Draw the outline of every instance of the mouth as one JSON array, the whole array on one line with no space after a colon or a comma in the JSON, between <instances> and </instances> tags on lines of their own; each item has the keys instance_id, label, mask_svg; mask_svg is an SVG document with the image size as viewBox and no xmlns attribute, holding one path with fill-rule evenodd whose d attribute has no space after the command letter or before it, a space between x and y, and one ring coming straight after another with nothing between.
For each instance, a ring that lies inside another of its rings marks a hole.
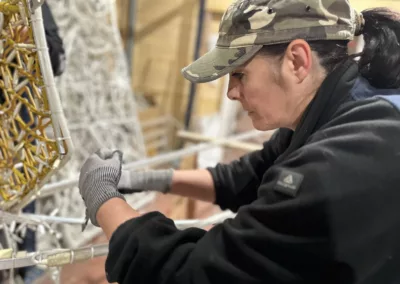
<instances>
[{"instance_id":1,"label":"mouth","mask_svg":"<svg viewBox=\"0 0 400 284\"><path fill-rule=\"evenodd\" d=\"M246 108L243 108L244 112L245 112L249 115L253 114L254 112L255 111L251 111Z\"/></svg>"}]
</instances>

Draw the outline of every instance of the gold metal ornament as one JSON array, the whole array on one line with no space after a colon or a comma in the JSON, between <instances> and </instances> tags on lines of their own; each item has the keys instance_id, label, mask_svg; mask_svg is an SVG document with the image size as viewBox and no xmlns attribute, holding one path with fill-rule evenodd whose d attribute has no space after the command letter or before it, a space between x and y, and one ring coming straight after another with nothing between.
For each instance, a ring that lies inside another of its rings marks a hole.
<instances>
[{"instance_id":1,"label":"gold metal ornament","mask_svg":"<svg viewBox=\"0 0 400 284\"><path fill-rule=\"evenodd\" d=\"M55 171L64 165L72 153L73 147L55 83L48 51L40 5L44 2L39 0L2 0L0 4L0 210L7 210L20 209L30 202Z\"/></svg>"}]
</instances>

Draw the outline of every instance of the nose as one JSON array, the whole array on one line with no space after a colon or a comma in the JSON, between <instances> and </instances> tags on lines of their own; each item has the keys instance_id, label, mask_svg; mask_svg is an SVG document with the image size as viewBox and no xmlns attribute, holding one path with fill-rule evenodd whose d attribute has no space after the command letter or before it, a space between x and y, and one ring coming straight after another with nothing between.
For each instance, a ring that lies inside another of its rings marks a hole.
<instances>
[{"instance_id":1,"label":"nose","mask_svg":"<svg viewBox=\"0 0 400 284\"><path fill-rule=\"evenodd\" d=\"M228 88L227 97L231 100L239 100L240 96L240 92L238 84L236 84L232 78L230 78Z\"/></svg>"}]
</instances>

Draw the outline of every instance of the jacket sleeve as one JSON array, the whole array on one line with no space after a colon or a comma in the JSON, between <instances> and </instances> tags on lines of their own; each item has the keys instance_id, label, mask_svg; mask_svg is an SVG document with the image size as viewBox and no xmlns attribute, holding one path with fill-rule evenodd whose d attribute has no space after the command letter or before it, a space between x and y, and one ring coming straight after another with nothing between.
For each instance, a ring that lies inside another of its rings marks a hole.
<instances>
[{"instance_id":1,"label":"jacket sleeve","mask_svg":"<svg viewBox=\"0 0 400 284\"><path fill-rule=\"evenodd\" d=\"M219 164L213 168L207 168L213 177L216 194L216 204L220 206L222 210L228 209L236 213L241 206L252 203L257 197L257 189L261 182L263 175L274 162L286 149L289 145L293 131L286 129L280 129L274 133L269 141L265 142L262 150L257 151L250 153L235 161L229 164Z\"/></svg>"},{"instance_id":2,"label":"jacket sleeve","mask_svg":"<svg viewBox=\"0 0 400 284\"><path fill-rule=\"evenodd\" d=\"M322 272L330 261L323 254L330 254L328 236L329 227L323 198L317 194L318 186L312 181L316 174L311 175L310 169L320 167L310 161L309 166L303 165L289 170L301 174L307 174L302 183L302 191L296 198L291 198L274 190L276 182L281 174L281 167L273 166L269 169L260 188L260 197L249 205L241 207L234 219L229 219L207 231L195 228L184 230L178 230L172 221L161 214L154 212L129 221L122 225L114 232L109 245L109 253L106 263L107 278L110 283L117 282L121 284L133 283L138 284L184 284L188 283L195 284L240 283L252 284L279 283L302 283L302 274Z\"/></svg>"},{"instance_id":3,"label":"jacket sleeve","mask_svg":"<svg viewBox=\"0 0 400 284\"><path fill-rule=\"evenodd\" d=\"M51 62L54 75L57 76L61 75L64 71L65 67L65 52L62 39L59 34L58 27L54 19L51 11L47 3L45 1L42 7L43 20L44 24L46 37Z\"/></svg>"},{"instance_id":4,"label":"jacket sleeve","mask_svg":"<svg viewBox=\"0 0 400 284\"><path fill-rule=\"evenodd\" d=\"M365 128L356 133L350 126L338 140L337 127L322 134L323 140L311 142L291 154L268 170L259 189L259 198L251 204L241 207L234 219L229 219L206 232L200 229L177 230L172 221L159 213L151 213L129 221L119 227L111 238L106 266L108 281L123 284L132 283L173 284L266 283L332 283L351 284L364 279L379 266L391 261L395 264L394 248L398 248L399 222L397 205L400 198L400 190L389 185L400 182L397 171L400 158L393 154L399 152L399 144L388 146L386 141L365 130L371 130L371 123L365 122ZM378 172L378 168L385 168L390 159L395 159L390 166L390 172ZM376 155L389 159L376 160ZM364 153L374 152L373 157Z\"/></svg>"},{"instance_id":5,"label":"jacket sleeve","mask_svg":"<svg viewBox=\"0 0 400 284\"><path fill-rule=\"evenodd\" d=\"M177 230L172 220L159 213L151 213L129 221L119 227L111 238L106 268L109 282L145 284L145 283L162 284L172 283L179 284L256 283L302 283L301 279L310 279L335 268L329 239L330 229L325 197L322 193L326 186L319 182L333 174L329 169L329 164L324 161L321 149L314 150L310 148L305 151L293 154L289 162L271 167L267 172L259 189L259 198L251 204L240 208L234 219L229 219L206 232L200 229ZM295 199L276 190L277 183L281 178L282 172L290 172L302 176L301 189ZM340 275L340 265L337 272L333 275Z\"/></svg>"}]
</instances>

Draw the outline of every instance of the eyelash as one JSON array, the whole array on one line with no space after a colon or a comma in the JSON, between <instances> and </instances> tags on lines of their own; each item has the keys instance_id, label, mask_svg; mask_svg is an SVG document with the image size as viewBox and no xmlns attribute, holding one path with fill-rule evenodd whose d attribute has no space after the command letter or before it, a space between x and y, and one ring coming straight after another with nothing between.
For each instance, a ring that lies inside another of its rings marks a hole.
<instances>
[{"instance_id":1,"label":"eyelash","mask_svg":"<svg viewBox=\"0 0 400 284\"><path fill-rule=\"evenodd\" d=\"M240 79L245 75L243 73L235 72L236 73L231 73L233 74L230 76L235 77L239 79Z\"/></svg>"}]
</instances>

